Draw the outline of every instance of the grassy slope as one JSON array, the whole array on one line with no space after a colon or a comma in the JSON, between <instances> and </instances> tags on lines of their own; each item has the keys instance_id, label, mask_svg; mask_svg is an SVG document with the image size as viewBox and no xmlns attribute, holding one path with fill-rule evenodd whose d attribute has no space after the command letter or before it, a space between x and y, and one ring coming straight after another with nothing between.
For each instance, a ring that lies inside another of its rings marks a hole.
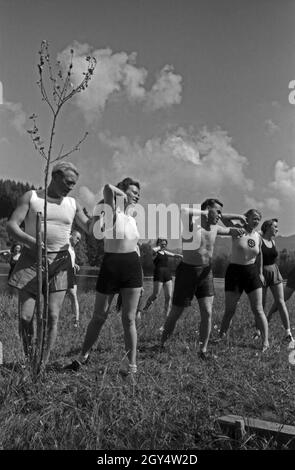
<instances>
[{"instance_id":1,"label":"grassy slope","mask_svg":"<svg viewBox=\"0 0 295 470\"><path fill-rule=\"evenodd\" d=\"M98 345L92 354L90 363L77 373L56 370L48 371L37 384L32 383L26 370L10 369L23 358L17 331L17 301L4 295L0 299L0 338L3 342L5 365L0 371L0 448L6 449L233 449L275 448L276 444L270 440L247 435L242 441L236 442L223 435L215 421L219 416L230 413L270 420L293 425L295 412L294 395L294 371L288 363L286 346L281 345L283 330L278 318L273 319L270 329L271 349L264 357L251 339L253 320L246 297L242 297L232 328L229 343L216 345L210 343L211 359L207 364L197 359L198 339L197 334L199 315L196 311L196 304L185 312L164 352L158 352L159 328L162 322L163 297L145 317L139 326L138 362L139 370L136 386L122 380L118 373L120 362L124 356L122 328L119 315L112 312L102 332ZM61 316L58 339L51 361L67 362L78 353L92 309L94 298L94 293L80 294L81 316L81 326L78 332L73 327L73 316L70 311L70 303L66 299ZM214 307L213 332L215 337L223 310L223 289L217 289ZM147 282L145 296L150 293L151 283ZM290 312L294 311L294 298L289 303Z\"/></svg>"}]
</instances>

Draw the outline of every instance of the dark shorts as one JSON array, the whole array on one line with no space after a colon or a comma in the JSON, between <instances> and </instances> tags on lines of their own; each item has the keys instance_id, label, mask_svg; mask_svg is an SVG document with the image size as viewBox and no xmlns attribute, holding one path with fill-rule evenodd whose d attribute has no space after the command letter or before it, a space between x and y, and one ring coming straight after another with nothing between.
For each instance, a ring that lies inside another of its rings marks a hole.
<instances>
[{"instance_id":1,"label":"dark shorts","mask_svg":"<svg viewBox=\"0 0 295 470\"><path fill-rule=\"evenodd\" d=\"M104 294L111 294L118 293L123 288L141 288L143 284L143 280L142 269L139 257L135 251L130 253L105 253L102 263L96 286L97 291Z\"/></svg>"},{"instance_id":2,"label":"dark shorts","mask_svg":"<svg viewBox=\"0 0 295 470\"><path fill-rule=\"evenodd\" d=\"M278 267L275 263L271 265L267 265L263 267L263 273L265 280L265 286L263 287L270 287L282 283L283 279L280 272Z\"/></svg>"},{"instance_id":3,"label":"dark shorts","mask_svg":"<svg viewBox=\"0 0 295 470\"><path fill-rule=\"evenodd\" d=\"M153 280L159 282L165 283L172 280L172 276L169 268L167 267L161 267L159 268L155 268Z\"/></svg>"},{"instance_id":4,"label":"dark shorts","mask_svg":"<svg viewBox=\"0 0 295 470\"><path fill-rule=\"evenodd\" d=\"M286 287L290 288L291 289L295 290L295 266L289 273L287 279Z\"/></svg>"},{"instance_id":5,"label":"dark shorts","mask_svg":"<svg viewBox=\"0 0 295 470\"><path fill-rule=\"evenodd\" d=\"M225 276L225 291L230 291L242 293L244 289L247 294L259 288L264 287L260 278L258 269L255 263L250 265L229 264Z\"/></svg>"},{"instance_id":6,"label":"dark shorts","mask_svg":"<svg viewBox=\"0 0 295 470\"><path fill-rule=\"evenodd\" d=\"M31 297L36 297L38 288L37 283L37 257L35 252L26 248L23 248L21 255L15 267L8 282L10 286L27 292L33 296ZM69 288L73 287L73 273L70 255L68 251L69 250L52 253L48 253L48 267L49 289L49 293L67 290ZM43 259L42 273L43 275L43 290L44 288L45 276L44 261Z\"/></svg>"},{"instance_id":7,"label":"dark shorts","mask_svg":"<svg viewBox=\"0 0 295 470\"><path fill-rule=\"evenodd\" d=\"M194 266L182 262L177 266L172 304L176 306L185 307L189 306L195 295L197 299L201 298L214 296L214 289L212 269L211 265L203 267L204 266Z\"/></svg>"}]
</instances>

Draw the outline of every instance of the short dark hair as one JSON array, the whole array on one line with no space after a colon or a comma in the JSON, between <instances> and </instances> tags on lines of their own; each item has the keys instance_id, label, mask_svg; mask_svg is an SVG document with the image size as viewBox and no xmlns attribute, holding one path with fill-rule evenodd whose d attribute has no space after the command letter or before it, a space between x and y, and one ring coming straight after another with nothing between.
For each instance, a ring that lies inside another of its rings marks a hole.
<instances>
[{"instance_id":1,"label":"short dark hair","mask_svg":"<svg viewBox=\"0 0 295 470\"><path fill-rule=\"evenodd\" d=\"M140 186L139 182L136 181L129 177L126 177L116 185L117 187L118 188L125 192L126 192L129 186L133 185L137 187L140 191Z\"/></svg>"},{"instance_id":2,"label":"short dark hair","mask_svg":"<svg viewBox=\"0 0 295 470\"><path fill-rule=\"evenodd\" d=\"M11 247L10 250L12 253L18 245L19 247L20 245L21 250L22 248L22 244L19 242L14 242Z\"/></svg>"},{"instance_id":3,"label":"short dark hair","mask_svg":"<svg viewBox=\"0 0 295 470\"><path fill-rule=\"evenodd\" d=\"M162 242L165 241L167 246L168 242L168 240L164 238L158 238L156 244L157 245L158 245Z\"/></svg>"},{"instance_id":4,"label":"short dark hair","mask_svg":"<svg viewBox=\"0 0 295 470\"><path fill-rule=\"evenodd\" d=\"M207 198L201 205L201 210L205 210L208 206L211 207L212 207L216 204L221 205L219 206L223 207L223 203L217 199L215 198Z\"/></svg>"},{"instance_id":5,"label":"short dark hair","mask_svg":"<svg viewBox=\"0 0 295 470\"><path fill-rule=\"evenodd\" d=\"M272 226L273 222L278 222L278 219L277 218L273 218L271 219L265 220L262 225L261 228L261 232L264 234L268 229L268 228Z\"/></svg>"},{"instance_id":6,"label":"short dark hair","mask_svg":"<svg viewBox=\"0 0 295 470\"><path fill-rule=\"evenodd\" d=\"M261 221L262 217L262 213L259 210L255 209L249 209L245 214L244 212L244 216L247 218L249 216L255 214L253 213L257 213L259 216Z\"/></svg>"}]
</instances>

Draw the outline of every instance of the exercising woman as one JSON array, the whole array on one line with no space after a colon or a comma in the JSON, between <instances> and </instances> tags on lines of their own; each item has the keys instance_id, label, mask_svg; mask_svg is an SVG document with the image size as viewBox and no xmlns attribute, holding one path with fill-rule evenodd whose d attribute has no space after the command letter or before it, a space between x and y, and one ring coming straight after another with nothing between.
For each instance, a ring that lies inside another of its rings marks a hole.
<instances>
[{"instance_id":1,"label":"exercising woman","mask_svg":"<svg viewBox=\"0 0 295 470\"><path fill-rule=\"evenodd\" d=\"M294 340L291 333L290 326L289 315L284 298L283 279L279 270L278 266L275 262L278 256L278 252L275 245L274 239L278 232L278 219L275 218L264 221L261 227L261 234L262 243L261 248L263 264L263 273L265 281L265 284L263 288L263 307L265 307L268 286L270 289L279 312L282 323L285 329L285 336L284 341L288 343L289 347L294 346ZM260 336L260 330L257 328L255 335L255 339Z\"/></svg>"},{"instance_id":2,"label":"exercising woman","mask_svg":"<svg viewBox=\"0 0 295 470\"><path fill-rule=\"evenodd\" d=\"M172 277L171 272L169 266L169 257L174 257L182 258L182 255L169 252L166 248L168 243L166 239L158 238L156 245L153 249L154 274L153 279L153 292L148 299L144 308L143 307L143 312L147 312L151 305L158 297L163 287L165 298L164 313L165 317L167 317L171 307L172 295Z\"/></svg>"},{"instance_id":3,"label":"exercising woman","mask_svg":"<svg viewBox=\"0 0 295 470\"><path fill-rule=\"evenodd\" d=\"M130 178L126 178L116 186L106 184L103 191L106 213L111 209L112 226L105 228L104 247L105 252L96 286L96 297L93 316L88 326L79 361L75 360L66 369L78 370L81 364L87 362L92 347L96 341L109 313L109 304L115 293L120 292L122 296L122 320L127 361L127 367L120 372L133 375L137 371L136 360L137 336L135 317L143 281L141 263L136 249L139 235L135 219L131 214L133 206L138 202L140 195L140 184ZM118 207L118 199L124 200L124 208Z\"/></svg>"},{"instance_id":4,"label":"exercising woman","mask_svg":"<svg viewBox=\"0 0 295 470\"><path fill-rule=\"evenodd\" d=\"M264 352L269 348L268 335L268 325L266 317L264 313L262 301L262 289L264 281L261 263L258 267L255 261L261 250L262 241L260 236L256 229L261 219L261 213L255 209L250 209L245 213L246 221L244 226L245 234L236 238L232 238L232 249L231 262L227 269L225 277L225 312L222 321L219 335L221 339L225 337L236 310L237 304L244 290L248 296L253 313L262 335L263 344L262 351Z\"/></svg>"}]
</instances>

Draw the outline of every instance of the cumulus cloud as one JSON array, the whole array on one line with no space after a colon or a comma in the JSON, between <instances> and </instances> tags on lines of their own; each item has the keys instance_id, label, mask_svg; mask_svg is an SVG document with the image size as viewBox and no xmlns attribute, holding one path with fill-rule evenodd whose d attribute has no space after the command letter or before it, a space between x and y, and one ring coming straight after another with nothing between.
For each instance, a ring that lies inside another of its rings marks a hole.
<instances>
[{"instance_id":1,"label":"cumulus cloud","mask_svg":"<svg viewBox=\"0 0 295 470\"><path fill-rule=\"evenodd\" d=\"M280 194L288 199L295 197L295 167L290 167L285 161L278 160L275 166L274 177L274 181L270 183L270 187L278 191Z\"/></svg>"},{"instance_id":2,"label":"cumulus cloud","mask_svg":"<svg viewBox=\"0 0 295 470\"><path fill-rule=\"evenodd\" d=\"M94 194L89 188L85 186L81 186L79 189L79 199L84 207L91 213L92 210L96 203L102 198L102 194Z\"/></svg>"},{"instance_id":3,"label":"cumulus cloud","mask_svg":"<svg viewBox=\"0 0 295 470\"><path fill-rule=\"evenodd\" d=\"M13 128L21 135L24 135L26 132L25 125L27 117L25 112L24 112L20 103L4 102L0 106L0 114L4 119L8 121Z\"/></svg>"},{"instance_id":4,"label":"cumulus cloud","mask_svg":"<svg viewBox=\"0 0 295 470\"><path fill-rule=\"evenodd\" d=\"M115 53L109 48L93 50L91 46L87 44L81 44L75 40L73 45L68 47L58 55L58 59L65 69L69 63L70 55L70 49L74 50L72 75L71 77L73 85L80 83L87 68L86 56L90 55L96 58L97 64L92 78L88 86L87 90L77 96L77 104L83 112L87 120L90 122L101 115L108 101L117 99L123 95L131 102L135 102L144 104L146 108L153 110L170 107L181 102L181 94L182 88L181 83L182 77L174 73L172 66L165 66L161 71L155 83L149 92L144 86L148 73L146 69L136 65L137 54L134 52L130 53L122 52Z\"/></svg>"},{"instance_id":5,"label":"cumulus cloud","mask_svg":"<svg viewBox=\"0 0 295 470\"><path fill-rule=\"evenodd\" d=\"M146 109L156 110L162 108L167 108L174 104L179 104L181 101L182 83L182 77L174 73L174 70L172 66L166 65L160 72L155 83L152 88L147 94L146 101Z\"/></svg>"},{"instance_id":6,"label":"cumulus cloud","mask_svg":"<svg viewBox=\"0 0 295 470\"><path fill-rule=\"evenodd\" d=\"M248 209L252 209L250 208L257 209L261 209L265 206L264 202L261 201L257 201L254 197L246 195L245 196L245 203Z\"/></svg>"},{"instance_id":7,"label":"cumulus cloud","mask_svg":"<svg viewBox=\"0 0 295 470\"><path fill-rule=\"evenodd\" d=\"M266 208L275 212L279 212L281 209L281 204L279 199L274 197L270 197L265 200L265 204Z\"/></svg>"},{"instance_id":8,"label":"cumulus cloud","mask_svg":"<svg viewBox=\"0 0 295 470\"><path fill-rule=\"evenodd\" d=\"M162 202L166 203L175 202L180 204L189 202L194 196L203 198L204 194L209 196L218 195L221 190L226 191L228 187L237 187L241 193L252 189L254 183L245 177L244 171L248 162L246 157L240 155L232 145L232 141L226 132L219 129L212 131L205 129L197 133L189 132L181 128L174 132L169 132L165 136L152 138L144 143L132 142L125 137L116 138L104 133L100 133L100 139L112 152L112 163L109 175L110 181L116 181L125 176L130 176L139 180L144 190L145 202Z\"/></svg>"},{"instance_id":9,"label":"cumulus cloud","mask_svg":"<svg viewBox=\"0 0 295 470\"><path fill-rule=\"evenodd\" d=\"M253 197L248 195L244 195L246 196L244 197L247 208L256 208L262 210L262 209L266 209L269 211L276 212L280 211L281 207L280 201L278 198L272 197L268 197L263 200L264 201L259 201Z\"/></svg>"},{"instance_id":10,"label":"cumulus cloud","mask_svg":"<svg viewBox=\"0 0 295 470\"><path fill-rule=\"evenodd\" d=\"M274 123L271 119L269 119L264 122L266 134L268 135L272 135L277 131L280 129L278 125Z\"/></svg>"}]
</instances>

